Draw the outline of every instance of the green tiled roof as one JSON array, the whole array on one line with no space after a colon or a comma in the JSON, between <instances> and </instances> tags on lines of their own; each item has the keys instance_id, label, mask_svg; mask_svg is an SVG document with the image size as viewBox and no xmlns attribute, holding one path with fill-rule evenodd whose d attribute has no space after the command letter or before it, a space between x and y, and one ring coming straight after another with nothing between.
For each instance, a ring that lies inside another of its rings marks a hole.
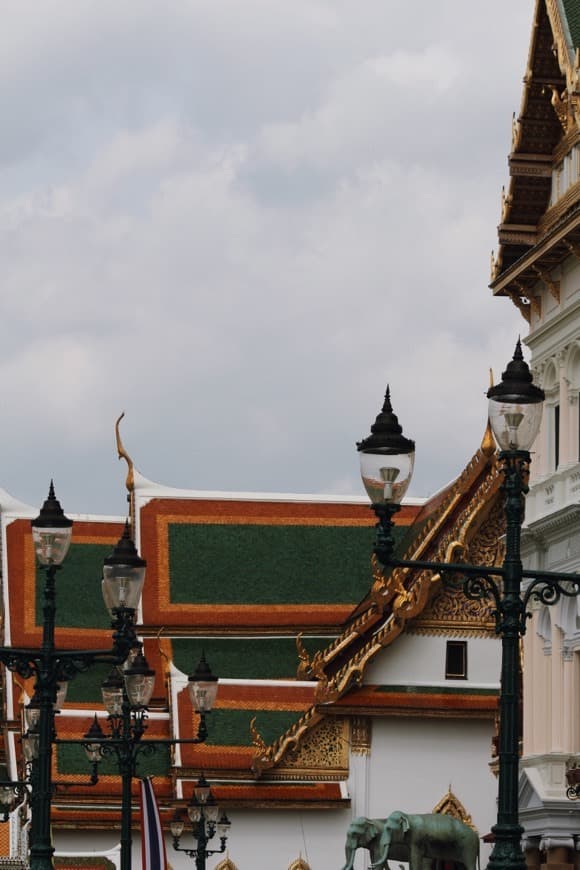
<instances>
[{"instance_id":1,"label":"green tiled roof","mask_svg":"<svg viewBox=\"0 0 580 870\"><path fill-rule=\"evenodd\" d=\"M250 729L250 722L255 716L257 729L267 745L273 743L280 735L285 733L302 715L304 711L278 711L258 709L227 709L218 707L212 710L208 715L207 723L209 736L207 741L207 745L228 746L252 745L252 739Z\"/></svg>"},{"instance_id":2,"label":"green tiled roof","mask_svg":"<svg viewBox=\"0 0 580 870\"><path fill-rule=\"evenodd\" d=\"M221 678L236 679L295 679L299 661L294 637L284 637L282 638L228 638L198 639L174 639L172 642L174 665L185 673L191 673L197 664L203 650L213 672ZM333 639L327 637L317 638L304 637L302 642L310 655L320 649L324 649Z\"/></svg>"},{"instance_id":3,"label":"green tiled roof","mask_svg":"<svg viewBox=\"0 0 580 870\"><path fill-rule=\"evenodd\" d=\"M72 544L62 568L57 574L56 581L57 609L57 626L65 628L110 629L110 616L104 605L101 586L104 558L111 553L111 545L83 544ZM42 624L42 592L44 585L44 574L38 568L36 583L36 624Z\"/></svg>"},{"instance_id":4,"label":"green tiled roof","mask_svg":"<svg viewBox=\"0 0 580 870\"><path fill-rule=\"evenodd\" d=\"M68 684L66 702L88 703L92 702L95 706L95 711L103 708L101 685L111 670L111 664L96 664L90 668L87 672L76 675Z\"/></svg>"},{"instance_id":5,"label":"green tiled roof","mask_svg":"<svg viewBox=\"0 0 580 870\"><path fill-rule=\"evenodd\" d=\"M371 582L370 561L374 532L370 527L287 526L200 524L171 524L169 528L171 602L202 604L220 603L229 604L356 603L367 591Z\"/></svg>"},{"instance_id":6,"label":"green tiled roof","mask_svg":"<svg viewBox=\"0 0 580 870\"><path fill-rule=\"evenodd\" d=\"M566 17L572 40L573 46L578 48L580 45L580 0L562 0L562 4Z\"/></svg>"},{"instance_id":7,"label":"green tiled roof","mask_svg":"<svg viewBox=\"0 0 580 870\"><path fill-rule=\"evenodd\" d=\"M57 749L58 769L61 774L68 775L81 775L85 774L88 780L91 772L91 768L81 744L58 744ZM162 776L167 774L170 764L168 748L164 746L159 746L153 755L146 757L140 753L137 765L137 776L155 775ZM105 757L99 764L99 775L118 775L118 764L114 755Z\"/></svg>"}]
</instances>

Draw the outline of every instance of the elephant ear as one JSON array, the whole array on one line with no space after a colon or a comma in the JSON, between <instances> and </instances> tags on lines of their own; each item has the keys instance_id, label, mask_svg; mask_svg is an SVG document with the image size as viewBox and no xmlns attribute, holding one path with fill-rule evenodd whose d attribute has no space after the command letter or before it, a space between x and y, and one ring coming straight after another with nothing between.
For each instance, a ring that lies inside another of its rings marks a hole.
<instances>
[{"instance_id":1,"label":"elephant ear","mask_svg":"<svg viewBox=\"0 0 580 870\"><path fill-rule=\"evenodd\" d=\"M408 832L410 827L409 822L408 816L402 813L400 817L401 821L401 828L404 833Z\"/></svg>"}]
</instances>

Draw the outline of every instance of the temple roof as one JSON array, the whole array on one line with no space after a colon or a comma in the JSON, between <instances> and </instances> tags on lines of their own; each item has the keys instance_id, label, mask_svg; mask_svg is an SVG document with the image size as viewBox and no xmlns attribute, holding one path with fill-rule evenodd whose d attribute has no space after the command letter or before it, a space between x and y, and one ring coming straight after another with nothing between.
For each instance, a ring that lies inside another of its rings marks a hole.
<instances>
[{"instance_id":1,"label":"temple roof","mask_svg":"<svg viewBox=\"0 0 580 870\"><path fill-rule=\"evenodd\" d=\"M496 295L509 295L525 317L530 320L530 307L539 303L534 294L534 286L541 279L555 296L560 292L556 282L551 280L551 271L580 246L580 184L575 165L565 163L567 159L573 160L580 138L580 84L579 80L580 12L576 0L537 0L520 111L513 121L511 153L509 157L510 181L507 193L502 191L501 222L498 228L499 248L497 256L492 258L492 289Z\"/></svg>"},{"instance_id":2,"label":"temple roof","mask_svg":"<svg viewBox=\"0 0 580 870\"><path fill-rule=\"evenodd\" d=\"M218 700L208 720L209 739L201 745L185 744L139 761L139 775L154 775L164 820L175 806L185 803L201 770L210 778L218 799L227 806L330 807L348 803L349 715L440 715L490 718L495 710L496 691L433 690L428 686L367 685L361 689L362 676L369 662L405 631L493 635L491 614L449 601L436 582L405 572L383 573L372 555L375 518L364 498L199 493L162 487L141 476L131 465L128 485L138 548L147 561L147 575L138 622L146 656L157 675L146 737L192 739L199 724L189 702L185 684L203 651L220 681ZM500 478L488 432L481 447L458 479L430 499L405 502L396 517L397 552L414 558L466 554L492 523L497 548L498 527L495 509ZM72 548L58 577L57 646L106 649L110 644L110 628L101 595L102 563L123 531L123 518L84 517L74 522ZM2 515L4 580L6 601L5 641L18 646L39 645L41 636L40 573L36 570L30 528L32 510L7 499ZM81 746L61 743L54 756L55 825L110 826L117 818L121 784L111 761L102 764L99 785L87 789L88 767ZM106 728L99 687L108 669L101 666L72 681L57 727L59 739L79 739L85 733L96 710ZM19 754L20 707L32 693L32 683L19 678L9 680L5 696L7 756L13 766ZM485 546L479 556L494 560L499 555Z\"/></svg>"}]
</instances>

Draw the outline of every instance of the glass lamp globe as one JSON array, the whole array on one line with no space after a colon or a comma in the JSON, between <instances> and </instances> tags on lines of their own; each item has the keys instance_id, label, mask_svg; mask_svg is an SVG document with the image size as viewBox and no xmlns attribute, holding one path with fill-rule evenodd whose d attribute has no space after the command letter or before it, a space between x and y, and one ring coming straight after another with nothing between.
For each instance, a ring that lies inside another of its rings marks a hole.
<instances>
[{"instance_id":1,"label":"glass lamp globe","mask_svg":"<svg viewBox=\"0 0 580 870\"><path fill-rule=\"evenodd\" d=\"M16 808L19 797L18 792L12 785L6 785L1 787L0 788L0 811L2 814L2 821L8 821L10 813Z\"/></svg>"},{"instance_id":2,"label":"glass lamp globe","mask_svg":"<svg viewBox=\"0 0 580 870\"><path fill-rule=\"evenodd\" d=\"M146 561L139 556L131 537L128 521L126 522L123 534L110 555L104 560L102 589L104 602L110 612L118 608L137 609L139 604L146 571Z\"/></svg>"},{"instance_id":3,"label":"glass lamp globe","mask_svg":"<svg viewBox=\"0 0 580 870\"><path fill-rule=\"evenodd\" d=\"M110 717L118 717L122 716L123 708L124 686L124 682L117 668L113 668L105 680L101 683L101 691L103 704Z\"/></svg>"},{"instance_id":4,"label":"glass lamp globe","mask_svg":"<svg viewBox=\"0 0 580 870\"><path fill-rule=\"evenodd\" d=\"M170 830L172 835L175 839L179 839L183 832L185 823L181 814L178 810L176 810L170 822Z\"/></svg>"},{"instance_id":5,"label":"glass lamp globe","mask_svg":"<svg viewBox=\"0 0 580 870\"><path fill-rule=\"evenodd\" d=\"M210 823L214 824L217 822L220 812L219 808L213 795L211 792L205 805L205 812L206 820Z\"/></svg>"},{"instance_id":6,"label":"glass lamp globe","mask_svg":"<svg viewBox=\"0 0 580 870\"><path fill-rule=\"evenodd\" d=\"M490 424L496 440L501 450L516 450L529 451L536 437L540 426L545 395L543 390L533 384L533 378L528 366L523 357L520 339L518 339L513 357L502 374L501 382L488 390Z\"/></svg>"},{"instance_id":7,"label":"glass lamp globe","mask_svg":"<svg viewBox=\"0 0 580 870\"><path fill-rule=\"evenodd\" d=\"M193 674L188 677L188 689L192 706L197 713L207 713L212 709L216 699L218 690L218 678L212 673L203 653L201 658Z\"/></svg>"},{"instance_id":8,"label":"glass lamp globe","mask_svg":"<svg viewBox=\"0 0 580 870\"><path fill-rule=\"evenodd\" d=\"M372 504L400 504L407 490L412 476L416 443L402 434L402 429L392 408L389 387L387 387L384 403L381 411L371 427L371 434L356 445L360 455L360 466L362 480Z\"/></svg>"},{"instance_id":9,"label":"glass lamp globe","mask_svg":"<svg viewBox=\"0 0 580 870\"><path fill-rule=\"evenodd\" d=\"M39 735L37 731L32 729L22 736L22 746L24 758L27 763L29 763L37 759L39 754Z\"/></svg>"},{"instance_id":10,"label":"glass lamp globe","mask_svg":"<svg viewBox=\"0 0 580 870\"><path fill-rule=\"evenodd\" d=\"M24 706L23 711L24 724L27 731L37 730L40 718L40 699L36 689L28 704Z\"/></svg>"},{"instance_id":11,"label":"glass lamp globe","mask_svg":"<svg viewBox=\"0 0 580 870\"><path fill-rule=\"evenodd\" d=\"M210 787L203 773L202 773L194 789L194 794L195 798L200 804L204 804L208 801L211 791Z\"/></svg>"},{"instance_id":12,"label":"glass lamp globe","mask_svg":"<svg viewBox=\"0 0 580 870\"><path fill-rule=\"evenodd\" d=\"M217 824L217 833L220 838L227 838L228 834L231 827L231 823L225 812L222 812Z\"/></svg>"},{"instance_id":13,"label":"glass lamp globe","mask_svg":"<svg viewBox=\"0 0 580 870\"><path fill-rule=\"evenodd\" d=\"M201 804L194 795L191 800L187 806L187 813L189 818L192 823L198 823L201 817Z\"/></svg>"},{"instance_id":14,"label":"glass lamp globe","mask_svg":"<svg viewBox=\"0 0 580 870\"><path fill-rule=\"evenodd\" d=\"M124 671L125 688L131 707L135 709L143 709L148 707L153 692L155 681L155 671L150 668L144 655L141 651L136 657L132 665Z\"/></svg>"},{"instance_id":15,"label":"glass lamp globe","mask_svg":"<svg viewBox=\"0 0 580 870\"><path fill-rule=\"evenodd\" d=\"M82 746L90 763L97 763L101 760L103 753L102 744L93 741L104 738L103 732L98 722L96 714L89 729L84 736L84 739L88 742Z\"/></svg>"},{"instance_id":16,"label":"glass lamp globe","mask_svg":"<svg viewBox=\"0 0 580 870\"><path fill-rule=\"evenodd\" d=\"M51 480L48 496L43 505L37 518L31 521L33 541L38 562L43 566L60 565L66 556L69 548L72 536L72 521L66 517L55 495L53 483Z\"/></svg>"},{"instance_id":17,"label":"glass lamp globe","mask_svg":"<svg viewBox=\"0 0 580 870\"><path fill-rule=\"evenodd\" d=\"M62 681L57 684L56 693L56 699L54 705L54 709L56 712L60 712L65 702L68 688L68 682Z\"/></svg>"}]
</instances>

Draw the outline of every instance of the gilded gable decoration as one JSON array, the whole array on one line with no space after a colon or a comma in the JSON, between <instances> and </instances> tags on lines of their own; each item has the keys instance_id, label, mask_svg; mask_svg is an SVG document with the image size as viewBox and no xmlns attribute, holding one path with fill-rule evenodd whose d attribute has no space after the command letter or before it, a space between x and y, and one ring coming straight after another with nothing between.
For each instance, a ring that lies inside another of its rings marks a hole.
<instances>
[{"instance_id":1,"label":"gilded gable decoration","mask_svg":"<svg viewBox=\"0 0 580 870\"><path fill-rule=\"evenodd\" d=\"M366 716L354 716L351 720L351 750L353 755L370 755L372 739L372 721L370 717Z\"/></svg>"},{"instance_id":2,"label":"gilded gable decoration","mask_svg":"<svg viewBox=\"0 0 580 870\"><path fill-rule=\"evenodd\" d=\"M339 718L328 717L315 726L301 743L287 752L281 772L293 771L295 775L307 772L317 778L330 779L334 776L342 777L347 774L349 761L348 754L348 720Z\"/></svg>"},{"instance_id":3,"label":"gilded gable decoration","mask_svg":"<svg viewBox=\"0 0 580 870\"><path fill-rule=\"evenodd\" d=\"M448 791L432 810L433 813L447 815L460 821L477 831L473 823L472 816L468 813L463 805L452 791L450 785Z\"/></svg>"},{"instance_id":4,"label":"gilded gable decoration","mask_svg":"<svg viewBox=\"0 0 580 870\"><path fill-rule=\"evenodd\" d=\"M290 864L288 870L311 870L310 866L301 856L296 860Z\"/></svg>"},{"instance_id":5,"label":"gilded gable decoration","mask_svg":"<svg viewBox=\"0 0 580 870\"><path fill-rule=\"evenodd\" d=\"M237 866L234 863L228 856L226 858L216 865L215 870L238 870Z\"/></svg>"},{"instance_id":6,"label":"gilded gable decoration","mask_svg":"<svg viewBox=\"0 0 580 870\"><path fill-rule=\"evenodd\" d=\"M460 589L447 586L441 586L429 604L408 630L415 633L432 634L456 634L474 636L484 636L495 635L495 624L494 605L491 599L469 600ZM473 564L488 566L499 565L503 561L504 545L502 538L505 524L503 507L498 500L480 528L468 549L466 560Z\"/></svg>"}]
</instances>

